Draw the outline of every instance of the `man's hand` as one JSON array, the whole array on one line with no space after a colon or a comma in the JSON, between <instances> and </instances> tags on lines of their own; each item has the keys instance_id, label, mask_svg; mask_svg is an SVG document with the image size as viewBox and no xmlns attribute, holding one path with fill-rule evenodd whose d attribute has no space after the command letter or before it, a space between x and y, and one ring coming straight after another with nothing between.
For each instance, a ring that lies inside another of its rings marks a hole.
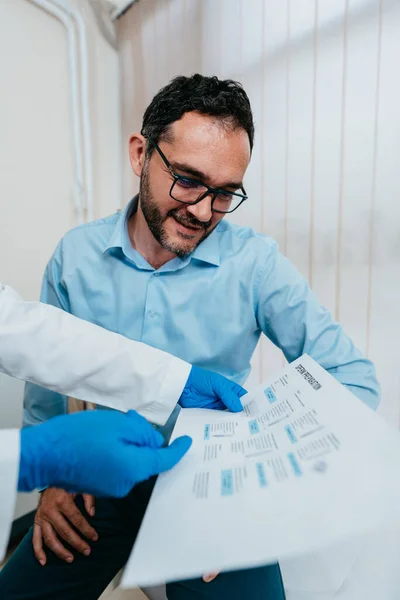
<instances>
[{"instance_id":1,"label":"man's hand","mask_svg":"<svg viewBox=\"0 0 400 600\"><path fill-rule=\"evenodd\" d=\"M238 384L227 379L219 374L193 366L190 373L184 389L179 400L179 404L184 408L200 408L217 409L222 410L226 408L233 412L239 412L243 409L240 398L248 392Z\"/></svg>"},{"instance_id":2,"label":"man's hand","mask_svg":"<svg viewBox=\"0 0 400 600\"><path fill-rule=\"evenodd\" d=\"M220 571L212 573L203 575L203 580L205 583L209 583L215 579L219 574L219 572Z\"/></svg>"},{"instance_id":3,"label":"man's hand","mask_svg":"<svg viewBox=\"0 0 400 600\"><path fill-rule=\"evenodd\" d=\"M89 494L82 494L82 497L84 502L84 506L86 511L90 516L94 517L95 515L95 498L93 495Z\"/></svg>"},{"instance_id":4,"label":"man's hand","mask_svg":"<svg viewBox=\"0 0 400 600\"><path fill-rule=\"evenodd\" d=\"M61 542L59 538L63 539L80 553L89 556L91 549L87 541L97 541L98 537L97 533L89 524L74 502L75 495L56 488L49 488L42 493L34 522L33 542L34 554L40 564L44 566L47 561L46 553L43 548L43 543L61 559L69 563L73 562L74 556ZM94 498L85 494L84 500L86 509L94 510ZM85 539L78 534L75 529L79 531Z\"/></svg>"}]
</instances>

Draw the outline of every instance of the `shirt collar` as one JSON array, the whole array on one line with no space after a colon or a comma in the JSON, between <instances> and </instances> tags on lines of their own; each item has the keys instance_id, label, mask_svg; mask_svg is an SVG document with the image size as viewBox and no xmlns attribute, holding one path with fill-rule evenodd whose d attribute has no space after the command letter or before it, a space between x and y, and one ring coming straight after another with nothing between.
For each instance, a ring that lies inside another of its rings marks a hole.
<instances>
[{"instance_id":1,"label":"shirt collar","mask_svg":"<svg viewBox=\"0 0 400 600\"><path fill-rule=\"evenodd\" d=\"M109 240L103 252L105 252L114 248L118 248L125 252L126 232L127 221L137 209L138 203L138 195L136 195L128 204L121 213L116 223ZM188 259L193 259L207 263L216 266L220 266L220 254L218 230L219 225L193 252Z\"/></svg>"},{"instance_id":2,"label":"shirt collar","mask_svg":"<svg viewBox=\"0 0 400 600\"><path fill-rule=\"evenodd\" d=\"M118 248L123 249L124 245L124 240L125 228L128 220L131 215L137 210L138 200L138 195L136 195L127 205L120 215L116 223L106 246L103 251L104 253L114 248Z\"/></svg>"},{"instance_id":3,"label":"shirt collar","mask_svg":"<svg viewBox=\"0 0 400 600\"><path fill-rule=\"evenodd\" d=\"M216 266L220 266L220 256L219 237L218 232L219 224L216 229L202 242L197 247L192 253L191 258Z\"/></svg>"}]
</instances>

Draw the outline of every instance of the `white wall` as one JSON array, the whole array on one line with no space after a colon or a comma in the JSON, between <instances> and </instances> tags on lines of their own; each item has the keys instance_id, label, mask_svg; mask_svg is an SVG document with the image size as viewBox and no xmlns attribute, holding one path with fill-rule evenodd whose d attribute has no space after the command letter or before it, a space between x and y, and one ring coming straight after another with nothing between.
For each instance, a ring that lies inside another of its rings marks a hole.
<instances>
[{"instance_id":1,"label":"white wall","mask_svg":"<svg viewBox=\"0 0 400 600\"><path fill-rule=\"evenodd\" d=\"M143 112L154 93L174 75L196 72L240 79L251 97L256 122L256 141L253 158L246 179L249 201L233 215L233 220L269 234L279 242L281 249L309 279L320 299L337 317L358 346L374 360L384 390L380 412L398 426L400 414L400 381L396 344L400 333L400 168L400 79L396 76L400 51L400 2L396 0L229 0L149 0L135 4L119 21L122 80L123 178L124 202L137 190L137 183L131 173L125 148L130 131L139 129ZM282 355L264 339L253 361L252 381L264 378L282 365Z\"/></svg>"},{"instance_id":2,"label":"white wall","mask_svg":"<svg viewBox=\"0 0 400 600\"><path fill-rule=\"evenodd\" d=\"M122 81L123 175L124 203L138 188L130 169L125 148L130 132L140 129L142 114L153 95L175 75L198 72L239 79L250 95L256 120L256 145L245 183L250 200L233 215L233 220L269 234L278 241L282 250L310 280L321 301L336 315L358 346L374 360L382 385L383 397L380 412L397 427L400 413L400 376L398 353L400 318L400 82L398 71L400 52L400 2L396 0L149 0L135 4L119 21ZM398 599L399 589L400 533L393 529L322 552L286 561L282 566L289 600L321 600L333 592L342 600ZM282 363L282 355L264 338L253 360L252 383L274 372Z\"/></svg>"},{"instance_id":3,"label":"white wall","mask_svg":"<svg viewBox=\"0 0 400 600\"><path fill-rule=\"evenodd\" d=\"M44 268L61 236L75 224L73 192L75 183L66 31L61 23L27 0L1 0L0 5L0 140L0 280L12 285L27 299L38 299ZM90 106L94 163L95 216L100 217L115 211L120 202L120 114L118 53L100 36L91 10L84 1L74 3L83 10L88 27L90 92ZM5 427L20 426L22 411L22 385L1 375L0 384L0 425ZM32 506L32 499L25 497L18 500L17 517Z\"/></svg>"}]
</instances>

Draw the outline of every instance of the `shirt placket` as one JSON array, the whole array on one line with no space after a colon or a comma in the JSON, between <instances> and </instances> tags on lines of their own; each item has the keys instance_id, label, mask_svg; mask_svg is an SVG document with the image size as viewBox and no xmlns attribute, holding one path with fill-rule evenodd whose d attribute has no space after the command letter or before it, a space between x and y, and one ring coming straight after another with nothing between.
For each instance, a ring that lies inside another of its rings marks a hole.
<instances>
[{"instance_id":1,"label":"shirt placket","mask_svg":"<svg viewBox=\"0 0 400 600\"><path fill-rule=\"evenodd\" d=\"M150 276L148 280L145 302L142 335L142 341L154 346L158 337L157 332L160 326L162 317L160 309L161 305L160 298L160 272L154 271Z\"/></svg>"}]
</instances>

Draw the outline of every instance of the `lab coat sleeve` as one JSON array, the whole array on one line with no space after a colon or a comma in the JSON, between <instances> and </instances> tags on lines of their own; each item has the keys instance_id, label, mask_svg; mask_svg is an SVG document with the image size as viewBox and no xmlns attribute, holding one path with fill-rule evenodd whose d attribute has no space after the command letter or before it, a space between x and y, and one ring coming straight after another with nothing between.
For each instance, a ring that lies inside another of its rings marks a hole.
<instances>
[{"instance_id":1,"label":"lab coat sleeve","mask_svg":"<svg viewBox=\"0 0 400 600\"><path fill-rule=\"evenodd\" d=\"M189 364L162 351L124 337L82 320L52 306L38 302L25 302L10 287L0 284L0 372L47 388L53 391L123 411L135 409L151 422L161 425L165 423L172 412L184 387L191 368Z\"/></svg>"},{"instance_id":2,"label":"lab coat sleeve","mask_svg":"<svg viewBox=\"0 0 400 600\"><path fill-rule=\"evenodd\" d=\"M10 529L13 518L15 504L19 463L19 449L20 439L18 430L4 430L0 432L0 479L1 491L0 514L0 563L4 557L9 537Z\"/></svg>"}]
</instances>

